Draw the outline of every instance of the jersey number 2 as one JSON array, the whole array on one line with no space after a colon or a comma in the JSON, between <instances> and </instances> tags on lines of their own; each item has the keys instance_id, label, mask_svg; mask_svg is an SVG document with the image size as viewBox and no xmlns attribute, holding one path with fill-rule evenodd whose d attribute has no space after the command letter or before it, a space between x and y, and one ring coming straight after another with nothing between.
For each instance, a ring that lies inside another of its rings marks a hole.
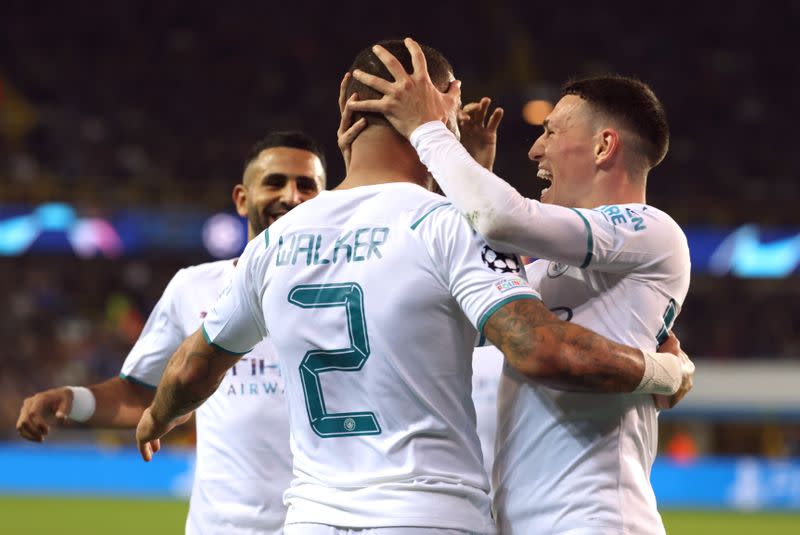
<instances>
[{"instance_id":1,"label":"jersey number 2","mask_svg":"<svg viewBox=\"0 0 800 535\"><path fill-rule=\"evenodd\" d=\"M323 350L319 349L308 351L301 362L299 369L305 398L306 407L311 427L319 437L334 437L381 434L381 428L373 412L327 413L319 374L330 371L355 372L361 370L370 353L367 329L364 311L363 290L357 283L349 283L300 285L295 287L289 292L288 301L297 306L309 309L339 307L343 308L346 315L350 346L342 349Z\"/></svg>"}]
</instances>

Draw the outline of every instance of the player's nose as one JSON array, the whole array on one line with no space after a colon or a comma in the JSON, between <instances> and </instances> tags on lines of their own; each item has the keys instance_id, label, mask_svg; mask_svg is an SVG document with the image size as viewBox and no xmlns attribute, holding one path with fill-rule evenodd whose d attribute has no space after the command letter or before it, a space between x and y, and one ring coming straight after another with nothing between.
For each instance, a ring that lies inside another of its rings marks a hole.
<instances>
[{"instance_id":1,"label":"player's nose","mask_svg":"<svg viewBox=\"0 0 800 535\"><path fill-rule=\"evenodd\" d=\"M281 200L287 204L296 205L306 200L303 193L298 186L295 179L288 179L285 185L281 192Z\"/></svg>"},{"instance_id":2,"label":"player's nose","mask_svg":"<svg viewBox=\"0 0 800 535\"><path fill-rule=\"evenodd\" d=\"M529 150L528 155L530 160L538 162L542 157L544 153L543 148L543 136L538 137Z\"/></svg>"}]
</instances>

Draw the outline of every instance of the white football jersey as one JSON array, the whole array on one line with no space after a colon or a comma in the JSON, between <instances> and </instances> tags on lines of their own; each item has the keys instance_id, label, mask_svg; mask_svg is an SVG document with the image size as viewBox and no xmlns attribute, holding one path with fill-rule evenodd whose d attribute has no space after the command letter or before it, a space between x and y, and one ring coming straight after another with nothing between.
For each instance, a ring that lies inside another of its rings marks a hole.
<instances>
[{"instance_id":1,"label":"white football jersey","mask_svg":"<svg viewBox=\"0 0 800 535\"><path fill-rule=\"evenodd\" d=\"M500 386L497 448L494 471L495 499L499 528L503 534L663 534L664 529L649 480L650 471L657 449L657 414L651 395L609 395L560 392L538 385L505 366ZM527 269L530 285L540 293L545 304L563 320L575 322L619 343L652 351L665 339L688 291L690 264L686 238L677 224L665 213L653 207L639 204L605 206L592 210L576 210L536 203L549 229L584 227L585 233L566 233L550 243L554 259L534 261Z\"/></svg>"},{"instance_id":2,"label":"white football jersey","mask_svg":"<svg viewBox=\"0 0 800 535\"><path fill-rule=\"evenodd\" d=\"M281 533L286 511L282 497L292 478L288 423L284 392L284 380L271 340L262 340L226 374L218 390L196 412L197 440L197 459L186 533L224 533L228 534ZM234 260L224 260L181 269L172 279L151 314L140 337L123 364L121 377L152 387L157 385L168 361L185 338L196 331L222 291L228 284L234 269Z\"/></svg>"},{"instance_id":3,"label":"white football jersey","mask_svg":"<svg viewBox=\"0 0 800 535\"><path fill-rule=\"evenodd\" d=\"M287 523L318 523L355 528L407 526L457 529L479 533L495 533L471 398L472 348L484 324L496 310L511 300L537 298L526 282L517 257L500 254L485 245L460 214L440 197L410 183L391 183L325 192L294 209L248 245L234 273L232 284L203 322L207 340L230 352L245 352L269 332L285 372L295 478L285 496L288 506Z\"/></svg>"},{"instance_id":4,"label":"white football jersey","mask_svg":"<svg viewBox=\"0 0 800 535\"><path fill-rule=\"evenodd\" d=\"M483 347L476 347L473 354L472 397L476 413L477 430L483 455L484 466L490 478L494 461L494 451L497 426L497 407L498 389L504 361L503 353L491 344Z\"/></svg>"}]
</instances>

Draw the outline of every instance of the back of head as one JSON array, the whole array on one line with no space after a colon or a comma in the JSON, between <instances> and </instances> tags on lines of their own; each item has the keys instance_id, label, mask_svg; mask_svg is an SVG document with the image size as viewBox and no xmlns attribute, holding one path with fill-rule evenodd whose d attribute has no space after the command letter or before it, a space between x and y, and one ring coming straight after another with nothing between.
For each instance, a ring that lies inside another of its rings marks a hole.
<instances>
[{"instance_id":1,"label":"back of head","mask_svg":"<svg viewBox=\"0 0 800 535\"><path fill-rule=\"evenodd\" d=\"M436 87L444 92L448 89L453 73L453 69L449 61L437 50L424 44L420 44L426 59L429 76ZM356 69L390 81L395 80L379 58L375 55L371 46L362 50L356 57L349 70L351 72ZM410 54L403 40L386 40L378 43L395 57L402 65L406 72L413 73L413 66ZM346 93L348 100L354 92L358 93L359 100L378 100L383 95L351 77ZM367 118L368 125L382 124L387 126L391 126L382 114L374 113L354 113L354 122L363 117Z\"/></svg>"},{"instance_id":2,"label":"back of head","mask_svg":"<svg viewBox=\"0 0 800 535\"><path fill-rule=\"evenodd\" d=\"M315 140L305 133L297 130L291 131L274 131L269 133L252 146L244 161L245 170L264 150L277 147L286 147L309 151L317 156L320 160L324 171L326 168L326 161L324 153L321 147Z\"/></svg>"},{"instance_id":3,"label":"back of head","mask_svg":"<svg viewBox=\"0 0 800 535\"><path fill-rule=\"evenodd\" d=\"M647 169L654 167L663 160L667 152L669 143L669 128L665 112L662 105L650 87L639 79L614 75L609 75L568 81L562 89L562 95L576 95L588 102L594 112L598 113L614 122L634 136L628 146L633 152L643 157Z\"/></svg>"}]
</instances>

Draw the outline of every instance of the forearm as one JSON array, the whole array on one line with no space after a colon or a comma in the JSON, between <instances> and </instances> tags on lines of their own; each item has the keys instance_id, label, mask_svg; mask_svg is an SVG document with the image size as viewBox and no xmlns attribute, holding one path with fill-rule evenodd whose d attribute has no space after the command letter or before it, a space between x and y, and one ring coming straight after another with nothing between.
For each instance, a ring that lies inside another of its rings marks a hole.
<instances>
[{"instance_id":1,"label":"forearm","mask_svg":"<svg viewBox=\"0 0 800 535\"><path fill-rule=\"evenodd\" d=\"M119 377L115 377L106 381L92 385L88 387L95 397L95 412L86 424L92 427L103 428L135 428L143 412L153 400L155 389L133 383Z\"/></svg>"},{"instance_id":2,"label":"forearm","mask_svg":"<svg viewBox=\"0 0 800 535\"><path fill-rule=\"evenodd\" d=\"M160 382L151 406L151 411L155 419L162 422L167 422L191 412L204 402L218 387L228 367L220 367L218 352L207 344L199 330L184 341L170 360Z\"/></svg>"},{"instance_id":3,"label":"forearm","mask_svg":"<svg viewBox=\"0 0 800 535\"><path fill-rule=\"evenodd\" d=\"M539 348L529 346L523 355L520 366L523 370L541 354L541 348L545 347L546 358L540 358L534 369L537 379L548 387L561 390L612 393L633 392L641 384L645 369L644 354L639 350L612 342L576 324L560 322L556 324L539 327L535 330L534 339Z\"/></svg>"},{"instance_id":4,"label":"forearm","mask_svg":"<svg viewBox=\"0 0 800 535\"><path fill-rule=\"evenodd\" d=\"M486 324L484 330L486 337L503 352L509 364L519 372L549 387L563 390L599 392L632 392L638 388L645 374L645 361L641 351L612 342L578 325L560 321L538 300L519 300L508 304L497 311Z\"/></svg>"},{"instance_id":5,"label":"forearm","mask_svg":"<svg viewBox=\"0 0 800 535\"><path fill-rule=\"evenodd\" d=\"M508 183L496 175L480 166L450 132L438 124L430 123L415 130L411 137L412 142L423 162L439 184L445 194L494 249L563 262L573 265L581 265L586 256L586 226L579 216L567 208L542 204L522 196Z\"/></svg>"},{"instance_id":6,"label":"forearm","mask_svg":"<svg viewBox=\"0 0 800 535\"><path fill-rule=\"evenodd\" d=\"M519 300L498 310L486 325L485 334L504 354L509 364L521 373L552 388L574 391L613 392L633 392L643 379L645 365L641 351L614 343L578 325L560 321L538 301Z\"/></svg>"}]
</instances>

